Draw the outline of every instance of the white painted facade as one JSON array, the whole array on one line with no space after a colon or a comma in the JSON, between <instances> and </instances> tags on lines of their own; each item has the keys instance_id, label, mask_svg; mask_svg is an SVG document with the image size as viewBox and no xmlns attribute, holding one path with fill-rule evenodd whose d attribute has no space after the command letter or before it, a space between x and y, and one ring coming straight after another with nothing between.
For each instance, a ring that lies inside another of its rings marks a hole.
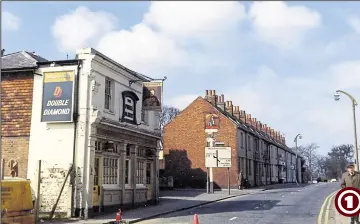
<instances>
[{"instance_id":1,"label":"white painted facade","mask_svg":"<svg viewBox=\"0 0 360 224\"><path fill-rule=\"evenodd\" d=\"M74 142L75 123L49 123L41 122L43 76L39 75L34 78L33 106L31 132L30 136L28 178L32 179L32 188L37 193L37 172L38 160L42 160L42 179L53 187L41 186L41 202L44 207L42 212L49 212L65 179L64 175L74 162L75 172L74 178L68 178L56 212L64 216L76 215L86 218L97 212L106 210L107 207L132 207L148 201L157 201L159 197L158 188L158 146L161 139L159 127L159 111L142 111L142 95L143 87L142 82L150 80L124 67L91 48L77 50L77 59L82 61L80 70L76 64L68 65L58 62L55 66L45 65L39 67L38 75L50 71L63 71L74 70L79 77L78 120L76 124L76 137ZM130 117L124 117L123 111L128 111L127 115L131 116L131 111L125 110L124 100L128 102L134 102L135 122L129 122ZM105 109L105 86L109 86L111 96L109 108ZM136 82L129 84L129 80L136 80ZM95 189L100 193L95 197ZM76 190L72 195L72 186Z\"/></svg>"}]
</instances>

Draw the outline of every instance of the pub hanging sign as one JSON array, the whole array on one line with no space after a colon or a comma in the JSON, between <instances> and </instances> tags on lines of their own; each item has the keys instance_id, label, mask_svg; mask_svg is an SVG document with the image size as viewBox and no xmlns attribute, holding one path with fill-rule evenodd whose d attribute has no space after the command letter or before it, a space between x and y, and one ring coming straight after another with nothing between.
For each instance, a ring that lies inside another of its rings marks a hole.
<instances>
[{"instance_id":1,"label":"pub hanging sign","mask_svg":"<svg viewBox=\"0 0 360 224\"><path fill-rule=\"evenodd\" d=\"M50 123L53 122L73 122L73 109L74 83L75 71L56 71L54 72L44 72L43 79L43 87L42 110L41 121Z\"/></svg>"}]
</instances>

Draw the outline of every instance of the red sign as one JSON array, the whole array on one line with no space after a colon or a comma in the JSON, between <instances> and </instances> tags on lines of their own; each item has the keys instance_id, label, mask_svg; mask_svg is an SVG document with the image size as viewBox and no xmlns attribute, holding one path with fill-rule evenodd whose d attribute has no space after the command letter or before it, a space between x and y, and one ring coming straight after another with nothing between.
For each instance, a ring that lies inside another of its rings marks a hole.
<instances>
[{"instance_id":1,"label":"red sign","mask_svg":"<svg viewBox=\"0 0 360 224\"><path fill-rule=\"evenodd\" d=\"M335 197L335 206L338 212L342 215L347 217L351 217L356 215L360 213L360 190L357 189L352 187L346 187L337 192L336 196Z\"/></svg>"}]
</instances>

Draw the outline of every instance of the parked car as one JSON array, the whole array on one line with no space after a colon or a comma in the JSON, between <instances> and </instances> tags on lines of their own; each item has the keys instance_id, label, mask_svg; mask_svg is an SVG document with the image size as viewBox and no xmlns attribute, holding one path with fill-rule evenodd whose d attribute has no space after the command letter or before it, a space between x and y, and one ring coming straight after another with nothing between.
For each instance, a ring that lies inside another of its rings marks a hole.
<instances>
[{"instance_id":1,"label":"parked car","mask_svg":"<svg viewBox=\"0 0 360 224\"><path fill-rule=\"evenodd\" d=\"M331 182L337 182L337 180L335 179L331 179Z\"/></svg>"}]
</instances>

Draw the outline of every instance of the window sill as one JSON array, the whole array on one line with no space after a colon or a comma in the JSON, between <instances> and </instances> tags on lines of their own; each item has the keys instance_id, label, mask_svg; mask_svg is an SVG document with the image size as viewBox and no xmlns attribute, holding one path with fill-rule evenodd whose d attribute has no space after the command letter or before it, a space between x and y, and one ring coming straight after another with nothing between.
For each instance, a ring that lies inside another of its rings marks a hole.
<instances>
[{"instance_id":1,"label":"window sill","mask_svg":"<svg viewBox=\"0 0 360 224\"><path fill-rule=\"evenodd\" d=\"M109 111L111 110L104 109L104 111L103 109L104 113L111 114L111 115L115 115L115 112Z\"/></svg>"},{"instance_id":2,"label":"window sill","mask_svg":"<svg viewBox=\"0 0 360 224\"><path fill-rule=\"evenodd\" d=\"M106 190L121 190L121 187L117 185L103 185L103 189Z\"/></svg>"},{"instance_id":3,"label":"window sill","mask_svg":"<svg viewBox=\"0 0 360 224\"><path fill-rule=\"evenodd\" d=\"M142 184L136 184L136 189L145 189L148 187L146 185Z\"/></svg>"}]
</instances>

